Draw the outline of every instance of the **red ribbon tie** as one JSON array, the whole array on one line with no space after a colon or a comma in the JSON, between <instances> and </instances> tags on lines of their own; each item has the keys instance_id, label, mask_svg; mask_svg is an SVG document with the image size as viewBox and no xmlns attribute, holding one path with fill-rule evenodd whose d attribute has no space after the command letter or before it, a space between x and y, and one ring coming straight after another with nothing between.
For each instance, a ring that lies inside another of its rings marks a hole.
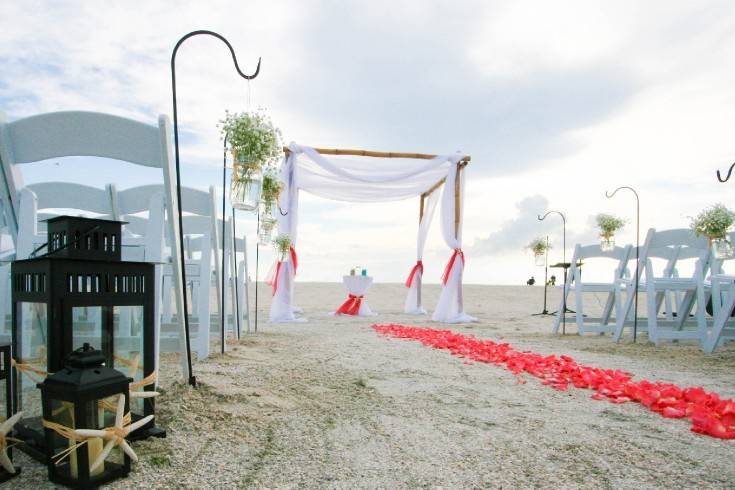
<instances>
[{"instance_id":1,"label":"red ribbon tie","mask_svg":"<svg viewBox=\"0 0 735 490\"><path fill-rule=\"evenodd\" d=\"M350 293L348 298L339 308L336 312L336 314L344 314L354 316L358 315L364 295L357 296Z\"/></svg>"},{"instance_id":2,"label":"red ribbon tie","mask_svg":"<svg viewBox=\"0 0 735 490\"><path fill-rule=\"evenodd\" d=\"M424 270L422 261L418 260L411 270L409 275L405 283L405 287L409 288L412 286L415 276L419 272L422 276Z\"/></svg>"},{"instance_id":3,"label":"red ribbon tie","mask_svg":"<svg viewBox=\"0 0 735 490\"><path fill-rule=\"evenodd\" d=\"M450 274L455 262L456 258L459 256L462 262L462 266L464 267L465 261L464 255L462 249L456 248L458 249L454 249L454 252L446 266L442 277L442 281L443 285L447 284L449 278L449 274Z\"/></svg>"}]
</instances>

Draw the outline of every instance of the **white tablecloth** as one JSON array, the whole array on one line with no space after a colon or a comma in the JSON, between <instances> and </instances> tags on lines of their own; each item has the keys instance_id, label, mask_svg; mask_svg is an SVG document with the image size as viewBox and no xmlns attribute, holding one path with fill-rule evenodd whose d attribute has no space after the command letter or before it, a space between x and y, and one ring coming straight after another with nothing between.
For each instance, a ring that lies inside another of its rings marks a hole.
<instances>
[{"instance_id":1,"label":"white tablecloth","mask_svg":"<svg viewBox=\"0 0 735 490\"><path fill-rule=\"evenodd\" d=\"M348 293L358 297L360 296L364 296L372 284L373 278L369 276L354 275L345 275L343 278L343 283ZM361 316L372 316L377 315L370 308L365 297L363 297L361 303L358 315Z\"/></svg>"}]
</instances>

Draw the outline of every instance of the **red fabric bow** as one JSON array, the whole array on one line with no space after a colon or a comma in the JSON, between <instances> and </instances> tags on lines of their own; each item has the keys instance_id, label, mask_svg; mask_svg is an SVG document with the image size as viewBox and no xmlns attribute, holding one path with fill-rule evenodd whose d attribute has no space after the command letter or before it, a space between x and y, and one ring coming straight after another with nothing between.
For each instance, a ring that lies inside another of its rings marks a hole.
<instances>
[{"instance_id":1,"label":"red fabric bow","mask_svg":"<svg viewBox=\"0 0 735 490\"><path fill-rule=\"evenodd\" d=\"M363 295L357 296L349 293L349 298L342 304L336 312L336 314L343 314L355 316L359 314L360 307L364 296Z\"/></svg>"},{"instance_id":2,"label":"red fabric bow","mask_svg":"<svg viewBox=\"0 0 735 490\"><path fill-rule=\"evenodd\" d=\"M702 387L683 388L671 383L645 381L634 381L631 374L620 370L606 369L580 364L569 356L545 355L527 351L518 351L508 344L474 338L447 330L439 330L396 324L372 325L374 331L387 336L420 341L423 345L449 351L452 355L473 361L491 364L507 369L518 377L519 383L525 383L521 375L525 373L540 379L542 384L561 391L567 391L570 384L576 388L594 390L592 398L618 404L634 401L665 418L690 418L692 432L724 439L735 439L735 401L731 399L722 399L718 393L705 391Z\"/></svg>"},{"instance_id":3,"label":"red fabric bow","mask_svg":"<svg viewBox=\"0 0 735 490\"><path fill-rule=\"evenodd\" d=\"M278 286L279 275L281 267L283 263L282 261L278 261L276 265L275 273L271 284L272 286L272 295L275 296Z\"/></svg>"},{"instance_id":4,"label":"red fabric bow","mask_svg":"<svg viewBox=\"0 0 735 490\"><path fill-rule=\"evenodd\" d=\"M290 248L290 254L291 260L293 267L293 272L295 276L297 271L298 265L298 259L295 248L292 245Z\"/></svg>"},{"instance_id":5,"label":"red fabric bow","mask_svg":"<svg viewBox=\"0 0 735 490\"><path fill-rule=\"evenodd\" d=\"M455 262L456 258L459 256L462 262L462 266L464 267L465 261L464 255L462 249L456 248L458 249L454 249L454 252L446 266L442 277L442 281L443 285L447 284L449 278L449 274L450 274Z\"/></svg>"},{"instance_id":6,"label":"red fabric bow","mask_svg":"<svg viewBox=\"0 0 735 490\"><path fill-rule=\"evenodd\" d=\"M411 270L409 275L406 281L405 286L409 289L412 285L416 274L419 272L423 275L424 270L422 261L418 260Z\"/></svg>"}]
</instances>

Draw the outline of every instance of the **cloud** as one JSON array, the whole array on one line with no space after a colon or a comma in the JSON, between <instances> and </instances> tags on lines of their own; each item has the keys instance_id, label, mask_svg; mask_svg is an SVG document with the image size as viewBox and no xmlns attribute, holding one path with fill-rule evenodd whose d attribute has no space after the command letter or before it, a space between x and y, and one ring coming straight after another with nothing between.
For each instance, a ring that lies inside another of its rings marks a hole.
<instances>
[{"instance_id":1,"label":"cloud","mask_svg":"<svg viewBox=\"0 0 735 490\"><path fill-rule=\"evenodd\" d=\"M551 242L557 226L548 219L538 222L538 216L546 212L549 202L545 196L539 195L534 195L525 198L516 204L517 216L504 222L497 231L491 232L487 238L477 238L469 251L474 255L493 255L521 249L537 237L549 235Z\"/></svg>"},{"instance_id":2,"label":"cloud","mask_svg":"<svg viewBox=\"0 0 735 490\"><path fill-rule=\"evenodd\" d=\"M498 230L490 233L487 238L477 238L469 250L474 256L497 255L521 251L535 238L548 236L553 248L561 248L564 236L561 218L553 212L542 221L537 218L544 215L549 209L549 201L544 195L533 195L525 198L516 204L517 216L502 223ZM595 215L589 215L586 220L586 227L579 233L567 228L566 242L568 250L578 243L593 243L597 238Z\"/></svg>"}]
</instances>

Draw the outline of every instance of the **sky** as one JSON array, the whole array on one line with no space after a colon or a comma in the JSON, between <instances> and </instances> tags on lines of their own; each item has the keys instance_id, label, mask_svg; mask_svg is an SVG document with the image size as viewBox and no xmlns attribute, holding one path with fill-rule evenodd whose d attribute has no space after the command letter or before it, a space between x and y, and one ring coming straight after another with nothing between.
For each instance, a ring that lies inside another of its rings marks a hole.
<instances>
[{"instance_id":1,"label":"sky","mask_svg":"<svg viewBox=\"0 0 735 490\"><path fill-rule=\"evenodd\" d=\"M735 208L731 186L716 181L715 172L735 162L735 6L730 1L535 1L248 1L3 1L0 5L0 110L8 120L56 110L89 110L111 113L154 124L158 114L172 115L170 57L175 41L191 30L210 29L229 39L245 72L251 72L262 56L261 74L249 84L237 76L225 46L213 38L192 38L180 48L177 61L183 184L204 189L221 183L221 144L217 124L226 112L265 108L287 140L304 145L445 154L459 150L473 157L467 168L463 244L467 259L464 282L482 284L523 284L531 275L544 276L525 247L535 237L550 235L552 262L562 260L562 223L556 214L539 223L537 216L553 209L566 214L568 259L575 243L592 243L598 239L593 216L604 211L629 220L616 241L629 244L635 240L635 200L626 190L608 200L604 193L623 185L635 187L641 197L641 230L688 227L690 217L718 201ZM350 204L302 195L299 233L300 281L338 281L353 265L365 266L378 282L403 282L415 258L419 199L379 204ZM22 166L25 182L68 180L101 187L112 182L122 189L152 182L157 176L133 166L78 159ZM450 255L435 220L425 251L425 282L437 282ZM238 232L255 235L255 217L240 212ZM272 250L261 248L261 277L272 261Z\"/></svg>"}]
</instances>

